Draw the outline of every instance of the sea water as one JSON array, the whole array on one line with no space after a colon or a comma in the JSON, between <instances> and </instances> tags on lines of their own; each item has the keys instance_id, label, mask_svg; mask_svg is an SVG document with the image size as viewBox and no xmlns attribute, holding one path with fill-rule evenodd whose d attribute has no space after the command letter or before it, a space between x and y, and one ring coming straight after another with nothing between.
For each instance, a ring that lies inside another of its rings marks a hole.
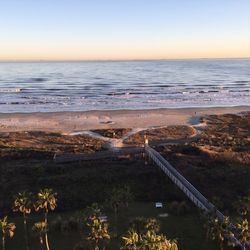
<instances>
[{"instance_id":1,"label":"sea water","mask_svg":"<svg viewBox=\"0 0 250 250\"><path fill-rule=\"evenodd\" d=\"M105 110L128 109L180 108L185 107L204 107L250 105L250 59L229 59L225 60L201 59L197 60L166 60L144 61L94 61L64 62L0 62L0 112L43 112L66 111Z\"/></svg>"}]
</instances>

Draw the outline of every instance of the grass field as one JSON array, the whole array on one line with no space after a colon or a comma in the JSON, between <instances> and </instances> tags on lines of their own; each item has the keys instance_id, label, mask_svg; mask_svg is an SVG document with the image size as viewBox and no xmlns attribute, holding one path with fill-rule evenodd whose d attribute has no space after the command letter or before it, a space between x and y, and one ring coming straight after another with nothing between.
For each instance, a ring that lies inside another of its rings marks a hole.
<instances>
[{"instance_id":1,"label":"grass field","mask_svg":"<svg viewBox=\"0 0 250 250\"><path fill-rule=\"evenodd\" d=\"M138 216L148 218L153 217L159 219L161 226L161 232L171 239L177 239L179 248L181 250L214 250L219 249L217 243L206 239L206 233L203 226L204 222L196 209L192 207L192 211L184 215L174 215L170 213L168 217L164 218L159 218L158 214L169 212L167 208L158 209L154 207L154 203L132 203L127 210L124 209L118 214L117 223L115 221L114 213L108 209L105 214L108 215L108 218L110 226L111 235L116 235L115 231L117 230L117 236L111 240L106 249L117 250L121 247L121 236L124 235L129 227L129 222L134 218ZM51 249L54 250L73 250L75 244L79 242L81 238L80 232L70 232L64 233L51 230L49 234ZM7 242L7 249L12 250L25 250L25 246L23 236L22 217L10 217L9 219L17 224L17 228L14 239ZM59 214L65 220L73 216L80 211L76 211L72 212L56 213L51 214L49 218L51 223ZM33 250L39 249L38 238L31 232L31 249ZM30 224L31 224L41 219L42 215L32 215L30 219Z\"/></svg>"}]
</instances>

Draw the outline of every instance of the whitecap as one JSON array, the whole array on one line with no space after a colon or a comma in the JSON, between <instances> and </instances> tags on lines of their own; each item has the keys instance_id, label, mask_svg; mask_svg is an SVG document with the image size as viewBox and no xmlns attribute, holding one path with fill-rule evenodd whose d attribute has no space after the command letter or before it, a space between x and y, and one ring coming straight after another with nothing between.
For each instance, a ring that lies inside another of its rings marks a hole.
<instances>
[{"instance_id":1,"label":"whitecap","mask_svg":"<svg viewBox=\"0 0 250 250\"><path fill-rule=\"evenodd\" d=\"M0 93L13 93L20 92L23 90L20 88L0 88Z\"/></svg>"}]
</instances>

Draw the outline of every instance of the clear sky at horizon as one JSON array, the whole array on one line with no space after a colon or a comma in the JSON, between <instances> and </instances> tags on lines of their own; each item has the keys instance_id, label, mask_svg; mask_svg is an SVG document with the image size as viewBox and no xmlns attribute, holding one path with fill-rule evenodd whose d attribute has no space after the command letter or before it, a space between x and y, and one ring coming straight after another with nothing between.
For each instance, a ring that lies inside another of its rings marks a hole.
<instances>
[{"instance_id":1,"label":"clear sky at horizon","mask_svg":"<svg viewBox=\"0 0 250 250\"><path fill-rule=\"evenodd\" d=\"M42 0L0 0L0 60L61 60L106 59L152 59L185 58L219 58L250 57L250 0L131 0Z\"/></svg>"}]
</instances>

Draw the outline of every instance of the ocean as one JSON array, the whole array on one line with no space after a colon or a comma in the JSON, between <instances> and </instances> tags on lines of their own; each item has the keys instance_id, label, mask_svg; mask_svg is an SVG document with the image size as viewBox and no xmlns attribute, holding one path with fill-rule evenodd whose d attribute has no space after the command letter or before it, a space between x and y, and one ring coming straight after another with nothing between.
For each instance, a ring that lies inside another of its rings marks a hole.
<instances>
[{"instance_id":1,"label":"ocean","mask_svg":"<svg viewBox=\"0 0 250 250\"><path fill-rule=\"evenodd\" d=\"M167 60L145 61L92 61L70 62L0 62L0 112L6 113L17 112L43 112L66 111L107 110L128 109L144 109L167 108L198 107L232 106L245 105L250 105L250 59L229 59L225 60L219 59L200 59L198 60Z\"/></svg>"}]
</instances>

